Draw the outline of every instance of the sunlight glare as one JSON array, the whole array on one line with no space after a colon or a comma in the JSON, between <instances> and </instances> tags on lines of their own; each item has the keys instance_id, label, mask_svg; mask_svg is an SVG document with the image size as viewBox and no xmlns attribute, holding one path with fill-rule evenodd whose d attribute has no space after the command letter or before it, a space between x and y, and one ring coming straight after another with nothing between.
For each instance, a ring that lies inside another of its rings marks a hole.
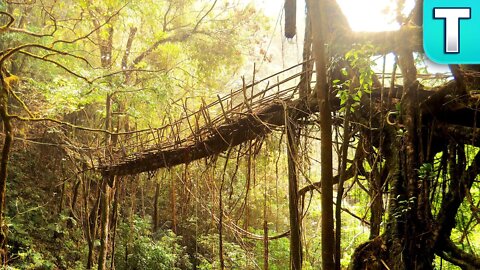
<instances>
[{"instance_id":1,"label":"sunlight glare","mask_svg":"<svg viewBox=\"0 0 480 270\"><path fill-rule=\"evenodd\" d=\"M361 0L363 1L355 0L337 0L338 4L339 4L348 20L353 31L361 31L372 32L398 30L400 26L395 19L395 0ZM406 0L403 14L408 14L414 6L414 0Z\"/></svg>"},{"instance_id":2,"label":"sunlight glare","mask_svg":"<svg viewBox=\"0 0 480 270\"><path fill-rule=\"evenodd\" d=\"M399 29L400 25L396 22L395 17L396 0L336 0L339 5L342 9L353 31L361 31L372 32L387 31ZM256 6L264 10L266 15L272 17L276 17L283 6L284 0L241 0L246 3L252 3ZM297 22L299 26L303 24L305 5L305 0L297 0ZM406 0L403 14L406 15L410 12L414 5L415 0Z\"/></svg>"}]
</instances>

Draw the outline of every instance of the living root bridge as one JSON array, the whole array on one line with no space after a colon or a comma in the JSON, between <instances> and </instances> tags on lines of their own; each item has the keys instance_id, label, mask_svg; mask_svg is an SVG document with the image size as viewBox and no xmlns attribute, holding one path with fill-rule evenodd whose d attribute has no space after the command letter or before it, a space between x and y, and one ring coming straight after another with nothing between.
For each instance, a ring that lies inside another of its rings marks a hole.
<instances>
[{"instance_id":1,"label":"living root bridge","mask_svg":"<svg viewBox=\"0 0 480 270\"><path fill-rule=\"evenodd\" d=\"M295 114L297 118L305 117L311 114L316 107L307 105L305 101L298 99L296 100L278 100L264 106L251 113L243 113L241 117L225 122L217 127L213 127L210 135L206 139L199 141L195 136L191 136L191 143L177 148L165 149L152 149L143 153L139 153L132 156L117 164L101 167L99 168L105 176L138 174L142 172L153 171L161 168L170 167L200 159L220 153L240 144L253 139L264 136L273 131L274 129L284 125L285 119L285 111L288 109L300 112Z\"/></svg>"},{"instance_id":2,"label":"living root bridge","mask_svg":"<svg viewBox=\"0 0 480 270\"><path fill-rule=\"evenodd\" d=\"M131 155L116 163L99 166L98 170L105 176L121 175L132 175L187 163L221 153L233 147L253 139L267 135L285 124L285 113L287 109L298 112L289 114L297 119L303 119L319 112L315 94L306 99L294 99L288 98L276 99L266 102L252 111L239 113L239 117L232 118L214 126L206 126L205 129L209 129L208 135L201 138L195 134L190 135L186 143L179 146L152 148L148 150ZM471 119L475 114L474 110L465 108L458 110L456 104L463 104L468 101L463 100L445 99L455 85L450 82L434 91L419 89L419 98L424 101L420 107L424 117L435 117L437 121L433 139L443 141L447 138L469 142L480 142L480 138L474 138L474 134L479 137L480 132L475 132L473 127L464 125L465 119ZM331 98L332 106L334 110L339 108L339 99ZM372 98L380 98L380 90L373 90ZM452 105L447 108L441 105L447 101ZM439 107L447 110L439 114ZM401 90L395 89L395 92Z\"/></svg>"}]
</instances>

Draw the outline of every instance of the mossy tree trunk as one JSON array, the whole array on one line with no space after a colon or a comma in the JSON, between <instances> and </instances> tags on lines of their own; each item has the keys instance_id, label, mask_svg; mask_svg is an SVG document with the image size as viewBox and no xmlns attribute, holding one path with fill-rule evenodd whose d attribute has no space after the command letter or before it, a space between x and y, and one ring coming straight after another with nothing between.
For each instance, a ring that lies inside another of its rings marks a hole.
<instances>
[{"instance_id":1,"label":"mossy tree trunk","mask_svg":"<svg viewBox=\"0 0 480 270\"><path fill-rule=\"evenodd\" d=\"M6 193L7 173L10 151L13 140L13 132L11 120L8 114L8 99L10 88L10 86L7 81L7 75L3 71L3 69L0 65L0 116L3 123L3 127L5 135L1 156L0 167L0 253L2 266L6 262L7 258L6 242L7 238L7 228L4 220L4 216Z\"/></svg>"}]
</instances>

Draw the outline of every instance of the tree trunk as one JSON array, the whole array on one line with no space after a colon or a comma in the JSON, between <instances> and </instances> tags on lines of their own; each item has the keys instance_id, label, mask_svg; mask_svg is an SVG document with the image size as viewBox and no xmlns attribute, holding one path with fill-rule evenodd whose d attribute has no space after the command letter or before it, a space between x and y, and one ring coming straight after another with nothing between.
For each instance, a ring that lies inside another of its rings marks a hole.
<instances>
[{"instance_id":1,"label":"tree trunk","mask_svg":"<svg viewBox=\"0 0 480 270\"><path fill-rule=\"evenodd\" d=\"M3 266L7 259L7 247L6 243L7 239L7 228L4 222L4 215L6 195L7 170L8 166L9 158L10 151L13 140L13 131L10 119L8 115L8 93L10 90L10 86L5 80L3 70L1 66L0 67L0 115L3 125L5 135L3 147L2 152L2 158L0 164L0 255L1 259L0 262Z\"/></svg>"},{"instance_id":2,"label":"tree trunk","mask_svg":"<svg viewBox=\"0 0 480 270\"><path fill-rule=\"evenodd\" d=\"M296 162L298 161L297 150L299 141L298 132L298 128L294 121L294 117L291 118L288 112L286 114L286 130L288 142L287 146L288 168L288 190L290 222L290 250L291 270L302 270L302 253L301 230L301 223L298 204L298 179L297 166Z\"/></svg>"},{"instance_id":3,"label":"tree trunk","mask_svg":"<svg viewBox=\"0 0 480 270\"><path fill-rule=\"evenodd\" d=\"M344 183L347 179L346 177L346 173L348 158L348 153L350 138L350 109L351 103L350 99L346 101L345 112L343 127L343 141L341 145L339 157L340 166L339 173L339 181L337 191L336 201L335 218L335 251L334 258L336 270L341 270L341 265L340 263L342 255L341 248L341 236L342 228L341 224L342 218L342 202L344 191ZM357 147L361 147L361 142L359 142ZM350 88L350 92L352 92L352 85Z\"/></svg>"},{"instance_id":4,"label":"tree trunk","mask_svg":"<svg viewBox=\"0 0 480 270\"><path fill-rule=\"evenodd\" d=\"M85 218L85 229L87 238L88 246L87 265L87 269L91 269L93 267L94 259L94 243L96 238L97 232L97 226L98 210L100 202L100 187L97 187L96 200L89 212L88 208L90 191L90 186L91 180L87 179L84 172L82 181L83 183L83 194Z\"/></svg>"},{"instance_id":5,"label":"tree trunk","mask_svg":"<svg viewBox=\"0 0 480 270\"><path fill-rule=\"evenodd\" d=\"M172 223L172 230L176 235L177 231L177 227L176 202L176 191L175 180L172 176L171 179L171 199Z\"/></svg>"},{"instance_id":6,"label":"tree trunk","mask_svg":"<svg viewBox=\"0 0 480 270\"><path fill-rule=\"evenodd\" d=\"M160 183L158 179L157 178L157 183L156 183L154 199L153 214L153 231L155 232L158 230L159 226L159 212L158 207L160 192Z\"/></svg>"},{"instance_id":7,"label":"tree trunk","mask_svg":"<svg viewBox=\"0 0 480 270\"><path fill-rule=\"evenodd\" d=\"M264 257L263 255L264 263L263 270L268 270L269 268L269 245L268 230L268 226L267 205L267 178L265 175L264 181L265 179L264 198L264 207L263 205L264 211L263 216L264 220L263 225L263 230L264 232L263 237Z\"/></svg>"},{"instance_id":8,"label":"tree trunk","mask_svg":"<svg viewBox=\"0 0 480 270\"><path fill-rule=\"evenodd\" d=\"M224 183L224 177L226 173L224 169L223 173L219 191L219 219L218 223L219 243L219 253L220 269L223 270L225 269L224 251L223 238L223 200L222 196ZM226 161L225 166L226 167L228 160L228 156Z\"/></svg>"},{"instance_id":9,"label":"tree trunk","mask_svg":"<svg viewBox=\"0 0 480 270\"><path fill-rule=\"evenodd\" d=\"M100 198L101 216L100 239L100 247L98 265L98 270L103 270L107 269L106 267L108 246L109 226L109 221L110 195L109 197L110 190L107 179L103 179L102 183L101 200Z\"/></svg>"},{"instance_id":10,"label":"tree trunk","mask_svg":"<svg viewBox=\"0 0 480 270\"><path fill-rule=\"evenodd\" d=\"M429 154L425 154L421 146L422 136L420 117L418 107L418 82L416 82L416 70L411 52L403 51L400 55L399 63L402 70L404 83L401 103L400 120L404 129L402 133L391 127L385 127L385 145L379 147L385 150L384 156L389 173L387 178L390 185L390 203L386 232L378 237L382 213L376 213L382 209L381 202L383 180L379 172L373 170L371 176L372 192L371 197L373 201L371 208L372 216L371 240L361 245L356 249L352 258L350 269L390 269L394 270L407 269L433 269L434 249L436 239L432 216L430 211L429 190L426 179L419 179L418 172L425 156L432 156ZM422 195L426 192L427 196Z\"/></svg>"},{"instance_id":11,"label":"tree trunk","mask_svg":"<svg viewBox=\"0 0 480 270\"><path fill-rule=\"evenodd\" d=\"M332 150L331 111L329 101L329 93L326 74L325 45L326 41L325 36L326 32L325 3L322 1L316 1L312 0L307 2L311 14L317 14L317 18L312 20L313 48L313 53L315 57L316 73L316 79L315 92L317 93L320 115L321 159L322 168L321 169L321 179L322 183L321 187L322 227L322 269L335 269L334 258L334 241L333 200L333 173Z\"/></svg>"},{"instance_id":12,"label":"tree trunk","mask_svg":"<svg viewBox=\"0 0 480 270\"><path fill-rule=\"evenodd\" d=\"M119 193L121 192L120 183L123 183L120 181L113 181L114 183L114 187L112 188L113 196L113 203L111 214L110 231L112 232L111 243L112 247L111 250L111 254L110 269L115 269L115 263L116 239L117 235L116 231L118 223L118 217L119 209L121 208L120 201L120 197Z\"/></svg>"}]
</instances>

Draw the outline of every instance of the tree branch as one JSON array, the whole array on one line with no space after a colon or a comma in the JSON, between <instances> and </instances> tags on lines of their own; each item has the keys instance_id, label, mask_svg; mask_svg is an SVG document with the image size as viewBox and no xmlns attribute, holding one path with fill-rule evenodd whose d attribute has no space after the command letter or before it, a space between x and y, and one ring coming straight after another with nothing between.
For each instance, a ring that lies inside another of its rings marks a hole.
<instances>
[{"instance_id":1,"label":"tree branch","mask_svg":"<svg viewBox=\"0 0 480 270\"><path fill-rule=\"evenodd\" d=\"M480 269L480 258L472 254L470 254L457 247L450 239L446 239L443 241L444 245L442 250L436 252L437 255L450 262L456 265L461 267L462 269L471 270Z\"/></svg>"},{"instance_id":2,"label":"tree branch","mask_svg":"<svg viewBox=\"0 0 480 270\"><path fill-rule=\"evenodd\" d=\"M55 44L60 43L71 44L81 40L89 38L92 34L96 32L101 28L106 25L116 16L131 2L128 2L125 4L110 16L102 23L97 25L95 28L85 35L74 39L69 41L70 40L57 40L52 43L52 46L57 45Z\"/></svg>"},{"instance_id":3,"label":"tree branch","mask_svg":"<svg viewBox=\"0 0 480 270\"><path fill-rule=\"evenodd\" d=\"M11 27L16 19L11 14L6 12L0 11L0 15L4 15L8 17L9 17L9 22L5 25L0 27L0 33L5 32L12 32L26 34L35 37L42 37L53 36L54 34L57 30L57 23L55 19L49 14L49 15L51 19L54 23L54 28L52 32L50 33L44 34L40 34L23 29L22 29Z\"/></svg>"},{"instance_id":4,"label":"tree branch","mask_svg":"<svg viewBox=\"0 0 480 270\"><path fill-rule=\"evenodd\" d=\"M458 180L455 175L450 175L451 179L449 188L443 199L436 221L437 226L435 235L440 237L449 238L452 230L455 226L455 217L458 210L466 195L468 189L470 189L480 171L480 152L478 152L475 157L471 165L464 171ZM441 252L446 247L445 244L450 244L445 239L441 238L436 241L435 248Z\"/></svg>"},{"instance_id":5,"label":"tree branch","mask_svg":"<svg viewBox=\"0 0 480 270\"><path fill-rule=\"evenodd\" d=\"M3 29L3 31L11 27L12 24L14 23L15 19L11 14L6 12L0 11L0 14L3 15L7 16L9 19L9 20L6 25L5 25L1 27L0 28L0 34Z\"/></svg>"}]
</instances>

